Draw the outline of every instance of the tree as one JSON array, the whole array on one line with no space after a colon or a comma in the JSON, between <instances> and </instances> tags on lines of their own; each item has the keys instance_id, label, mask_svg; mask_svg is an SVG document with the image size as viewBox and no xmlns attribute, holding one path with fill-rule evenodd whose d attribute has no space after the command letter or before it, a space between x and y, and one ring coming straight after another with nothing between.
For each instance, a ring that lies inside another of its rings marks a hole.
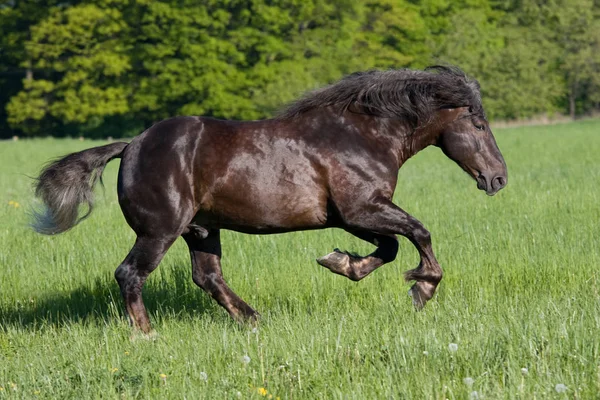
<instances>
[{"instance_id":1,"label":"tree","mask_svg":"<svg viewBox=\"0 0 600 400\"><path fill-rule=\"evenodd\" d=\"M587 111L600 101L600 7L592 0L559 1L550 8L551 24L554 40L561 50L558 63L566 85L569 113L573 119L578 113Z\"/></svg>"},{"instance_id":2,"label":"tree","mask_svg":"<svg viewBox=\"0 0 600 400\"><path fill-rule=\"evenodd\" d=\"M19 130L12 129L7 123L6 105L12 96L16 95L23 87L23 80L31 81L35 75L44 75L46 71L34 69L31 61L25 49L25 42L30 39L30 28L44 19L48 14L48 8L60 3L66 6L77 3L74 1L49 0L45 1L45 6L40 6L40 2L35 0L5 0L0 2L0 138L7 137L18 134Z\"/></svg>"},{"instance_id":3,"label":"tree","mask_svg":"<svg viewBox=\"0 0 600 400\"><path fill-rule=\"evenodd\" d=\"M91 4L86 4L65 8L55 7L47 18L31 29L31 39L26 44L27 55L31 58L33 67L37 69L50 71L50 76L42 78L25 80L23 90L13 97L7 107L10 124L22 126L26 133L36 133L35 126L28 123L50 117L67 124L74 123L82 124L107 115L122 114L128 111L126 88L119 80L131 66L126 47L116 38L125 28L119 10L103 9Z\"/></svg>"},{"instance_id":4,"label":"tree","mask_svg":"<svg viewBox=\"0 0 600 400\"><path fill-rule=\"evenodd\" d=\"M114 136L135 134L153 122L173 115L192 114L234 119L269 118L277 109L303 92L329 83L351 72L373 68L420 68L433 63L455 63L481 82L485 107L490 118L521 118L562 108L575 115L589 110L600 103L600 5L597 0L219 0L128 0L46 1L47 8L32 0L0 0L0 135L5 136L17 131L30 135L59 135Z\"/></svg>"},{"instance_id":5,"label":"tree","mask_svg":"<svg viewBox=\"0 0 600 400\"><path fill-rule=\"evenodd\" d=\"M511 2L468 1L460 2L447 2L443 0L427 0L430 6L422 9L430 11L424 16L435 35L437 41L433 44L435 57L441 61L458 65L481 82L484 104L490 119L500 118L507 119L523 118L542 113L553 112L557 107L557 100L560 96L560 78L554 69L555 63L556 45L548 40L549 33L536 4L533 8L530 0Z\"/></svg>"},{"instance_id":6,"label":"tree","mask_svg":"<svg viewBox=\"0 0 600 400\"><path fill-rule=\"evenodd\" d=\"M47 76L26 81L23 88L8 104L9 122L30 134L36 134L52 120L91 134L112 119L142 121L143 125L177 114L191 114L250 119L268 117L279 106L305 90L328 83L350 72L375 67L399 67L418 64L428 49L420 43L425 31L417 9L408 3L386 0L362 2L349 0L307 1L291 0L269 1L260 0L198 1L101 0L91 3L52 8L47 17L31 28L31 37L26 43L26 53L35 68L50 71Z\"/></svg>"}]
</instances>

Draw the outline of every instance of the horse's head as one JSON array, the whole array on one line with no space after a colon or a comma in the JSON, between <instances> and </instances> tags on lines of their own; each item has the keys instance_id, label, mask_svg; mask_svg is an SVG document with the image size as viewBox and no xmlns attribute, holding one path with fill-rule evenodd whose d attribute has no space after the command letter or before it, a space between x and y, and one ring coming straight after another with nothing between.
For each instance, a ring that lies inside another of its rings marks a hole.
<instances>
[{"instance_id":1,"label":"horse's head","mask_svg":"<svg viewBox=\"0 0 600 400\"><path fill-rule=\"evenodd\" d=\"M440 115L441 129L438 137L437 144L445 154L476 180L478 189L483 190L489 195L494 195L507 184L507 170L505 162L486 119L478 113L473 113L469 107L459 107L461 108L446 109L442 110Z\"/></svg>"}]
</instances>

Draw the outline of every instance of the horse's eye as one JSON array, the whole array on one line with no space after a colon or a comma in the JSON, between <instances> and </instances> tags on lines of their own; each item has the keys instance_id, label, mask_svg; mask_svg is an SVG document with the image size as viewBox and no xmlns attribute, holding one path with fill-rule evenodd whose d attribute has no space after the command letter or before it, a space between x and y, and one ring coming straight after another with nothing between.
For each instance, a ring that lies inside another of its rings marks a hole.
<instances>
[{"instance_id":1,"label":"horse's eye","mask_svg":"<svg viewBox=\"0 0 600 400\"><path fill-rule=\"evenodd\" d=\"M481 131L485 130L485 126L483 124L475 123L474 124L477 130Z\"/></svg>"}]
</instances>

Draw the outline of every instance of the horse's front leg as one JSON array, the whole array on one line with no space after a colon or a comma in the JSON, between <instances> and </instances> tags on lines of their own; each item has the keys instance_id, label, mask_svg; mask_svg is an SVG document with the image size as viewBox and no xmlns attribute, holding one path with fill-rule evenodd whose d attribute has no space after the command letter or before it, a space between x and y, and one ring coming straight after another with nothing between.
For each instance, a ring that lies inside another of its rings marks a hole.
<instances>
[{"instance_id":1,"label":"horse's front leg","mask_svg":"<svg viewBox=\"0 0 600 400\"><path fill-rule=\"evenodd\" d=\"M418 250L421 258L419 265L416 269L405 272L405 280L410 281L416 281L409 292L413 299L414 306L419 309L423 307L427 301L432 298L438 285L442 278L442 271L433 252L430 234L419 221L401 209L386 198L378 198L363 207L357 207L358 202L354 202L348 209L340 208L344 222L349 232L370 232L374 243L379 247L373 254L367 257L354 257L345 253L337 252L332 253L318 260L320 264L325 266L334 272L347 276L352 279L365 276L384 263L394 259L397 251L397 242L394 248L389 235L399 234L409 239ZM384 253L387 257L383 258Z\"/></svg>"}]
</instances>

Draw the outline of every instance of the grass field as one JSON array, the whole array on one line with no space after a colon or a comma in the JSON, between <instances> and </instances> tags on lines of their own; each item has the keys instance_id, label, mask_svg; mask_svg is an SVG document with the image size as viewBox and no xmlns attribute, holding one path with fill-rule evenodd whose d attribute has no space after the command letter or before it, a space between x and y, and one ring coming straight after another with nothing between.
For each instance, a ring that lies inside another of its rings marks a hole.
<instances>
[{"instance_id":1,"label":"grass field","mask_svg":"<svg viewBox=\"0 0 600 400\"><path fill-rule=\"evenodd\" d=\"M47 159L102 143L59 140L0 142L0 398L134 398L429 399L508 398L531 399L564 398L590 399L600 397L600 120L561 125L507 129L495 133L508 165L509 185L493 199L476 189L476 184L437 149L428 149L408 162L401 170L395 202L422 221L432 233L434 249L446 274L437 294L423 312L414 312L401 272L417 266L417 251L403 238L398 259L356 284L317 265L314 259L338 247L367 254L372 247L338 230L259 236L223 233L224 274L233 289L264 316L256 330L236 325L220 307L193 284L186 246L180 239L146 283L144 297L158 336L157 340L132 339L113 272L135 240L116 202L116 160L104 172L106 192L98 191L98 205L91 217L72 231L56 237L37 236L27 228L27 207L32 204L31 179Z\"/></svg>"}]
</instances>

